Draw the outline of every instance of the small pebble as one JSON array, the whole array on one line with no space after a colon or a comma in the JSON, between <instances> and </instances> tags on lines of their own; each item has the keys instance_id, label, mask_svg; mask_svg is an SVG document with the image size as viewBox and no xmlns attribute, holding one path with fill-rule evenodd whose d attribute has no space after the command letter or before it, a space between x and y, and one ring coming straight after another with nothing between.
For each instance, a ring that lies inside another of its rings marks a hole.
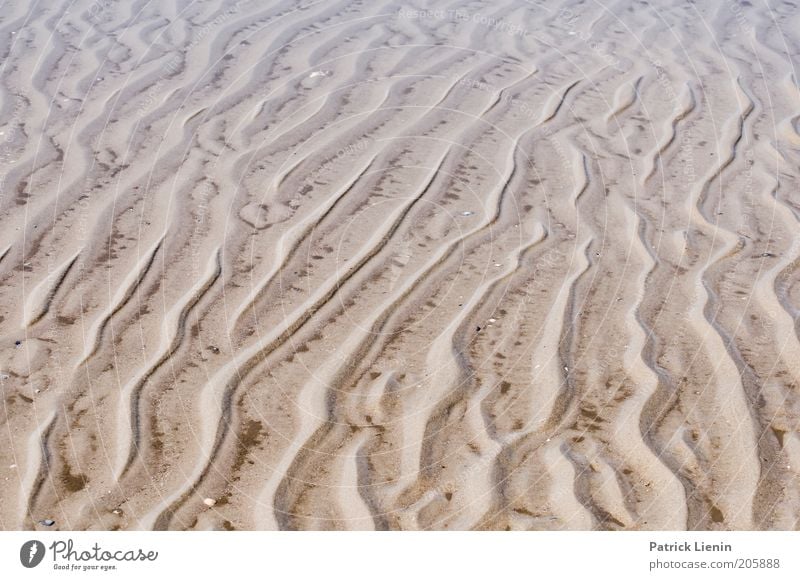
<instances>
[{"instance_id":1,"label":"small pebble","mask_svg":"<svg viewBox=\"0 0 800 580\"><path fill-rule=\"evenodd\" d=\"M498 320L494 318L490 318L489 321L491 323L493 323L497 321Z\"/></svg>"},{"instance_id":2,"label":"small pebble","mask_svg":"<svg viewBox=\"0 0 800 580\"><path fill-rule=\"evenodd\" d=\"M54 525L55 523L55 521L51 519L44 519L46 520L41 520L39 523L42 525L49 527Z\"/></svg>"},{"instance_id":3,"label":"small pebble","mask_svg":"<svg viewBox=\"0 0 800 580\"><path fill-rule=\"evenodd\" d=\"M120 515L122 514L122 510L118 508L117 508L113 510L112 509L112 513L116 515Z\"/></svg>"},{"instance_id":4,"label":"small pebble","mask_svg":"<svg viewBox=\"0 0 800 580\"><path fill-rule=\"evenodd\" d=\"M214 346L210 346L209 348L214 354L218 354L220 353L220 349L218 347Z\"/></svg>"},{"instance_id":5,"label":"small pebble","mask_svg":"<svg viewBox=\"0 0 800 580\"><path fill-rule=\"evenodd\" d=\"M210 507L212 507L217 503L216 500L215 500L211 498L205 498L203 503L207 506Z\"/></svg>"}]
</instances>

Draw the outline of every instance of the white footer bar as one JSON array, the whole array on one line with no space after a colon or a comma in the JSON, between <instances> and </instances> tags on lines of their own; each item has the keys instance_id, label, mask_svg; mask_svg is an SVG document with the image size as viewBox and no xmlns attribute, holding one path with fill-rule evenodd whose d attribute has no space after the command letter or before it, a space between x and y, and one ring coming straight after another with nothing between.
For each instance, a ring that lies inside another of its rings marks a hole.
<instances>
[{"instance_id":1,"label":"white footer bar","mask_svg":"<svg viewBox=\"0 0 800 580\"><path fill-rule=\"evenodd\" d=\"M161 578L190 573L231 578L314 578L354 580L368 576L381 580L498 578L545 578L586 574L593 578L613 574L615 578L757 578L761 579L800 578L800 532L412 532L390 533L346 532L0 532L0 578L107 578L120 579Z\"/></svg>"}]
</instances>

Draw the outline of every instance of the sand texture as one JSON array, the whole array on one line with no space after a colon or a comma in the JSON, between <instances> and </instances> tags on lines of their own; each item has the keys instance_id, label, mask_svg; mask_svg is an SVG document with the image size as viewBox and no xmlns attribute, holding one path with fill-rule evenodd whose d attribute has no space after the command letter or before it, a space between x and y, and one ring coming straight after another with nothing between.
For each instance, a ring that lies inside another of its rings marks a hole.
<instances>
[{"instance_id":1,"label":"sand texture","mask_svg":"<svg viewBox=\"0 0 800 580\"><path fill-rule=\"evenodd\" d=\"M800 52L800 8L789 1L540 2L517 0L401 4L391 1L9 1L0 13L0 384L0 529L124 529L583 530L800 529L800 93L793 61Z\"/></svg>"}]
</instances>

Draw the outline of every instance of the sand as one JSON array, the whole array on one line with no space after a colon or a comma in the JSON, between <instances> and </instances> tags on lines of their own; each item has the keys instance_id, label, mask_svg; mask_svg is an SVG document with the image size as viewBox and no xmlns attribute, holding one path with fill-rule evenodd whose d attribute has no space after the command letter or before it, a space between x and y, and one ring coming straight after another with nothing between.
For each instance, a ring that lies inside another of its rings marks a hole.
<instances>
[{"instance_id":1,"label":"sand","mask_svg":"<svg viewBox=\"0 0 800 580\"><path fill-rule=\"evenodd\" d=\"M72 530L160 529L545 530L796 529L800 527L800 168L800 92L792 58L799 51L800 12L792 2L443 2L433 6L357 1L78 2L8 2L0 18L1 169L0 226L0 528Z\"/></svg>"}]
</instances>

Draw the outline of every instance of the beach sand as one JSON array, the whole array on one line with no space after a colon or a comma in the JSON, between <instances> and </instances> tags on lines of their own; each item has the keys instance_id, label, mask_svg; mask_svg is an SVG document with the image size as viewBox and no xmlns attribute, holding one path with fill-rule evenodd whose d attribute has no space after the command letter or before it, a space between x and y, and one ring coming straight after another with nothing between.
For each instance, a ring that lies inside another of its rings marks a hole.
<instances>
[{"instance_id":1,"label":"beach sand","mask_svg":"<svg viewBox=\"0 0 800 580\"><path fill-rule=\"evenodd\" d=\"M800 91L791 56L799 51L800 12L792 1L618 2L459 1L426 6L381 1L31 2L5 2L0 20L0 180L0 529L74 530L158 529L547 530L799 529L800 525L800 168Z\"/></svg>"}]
</instances>

